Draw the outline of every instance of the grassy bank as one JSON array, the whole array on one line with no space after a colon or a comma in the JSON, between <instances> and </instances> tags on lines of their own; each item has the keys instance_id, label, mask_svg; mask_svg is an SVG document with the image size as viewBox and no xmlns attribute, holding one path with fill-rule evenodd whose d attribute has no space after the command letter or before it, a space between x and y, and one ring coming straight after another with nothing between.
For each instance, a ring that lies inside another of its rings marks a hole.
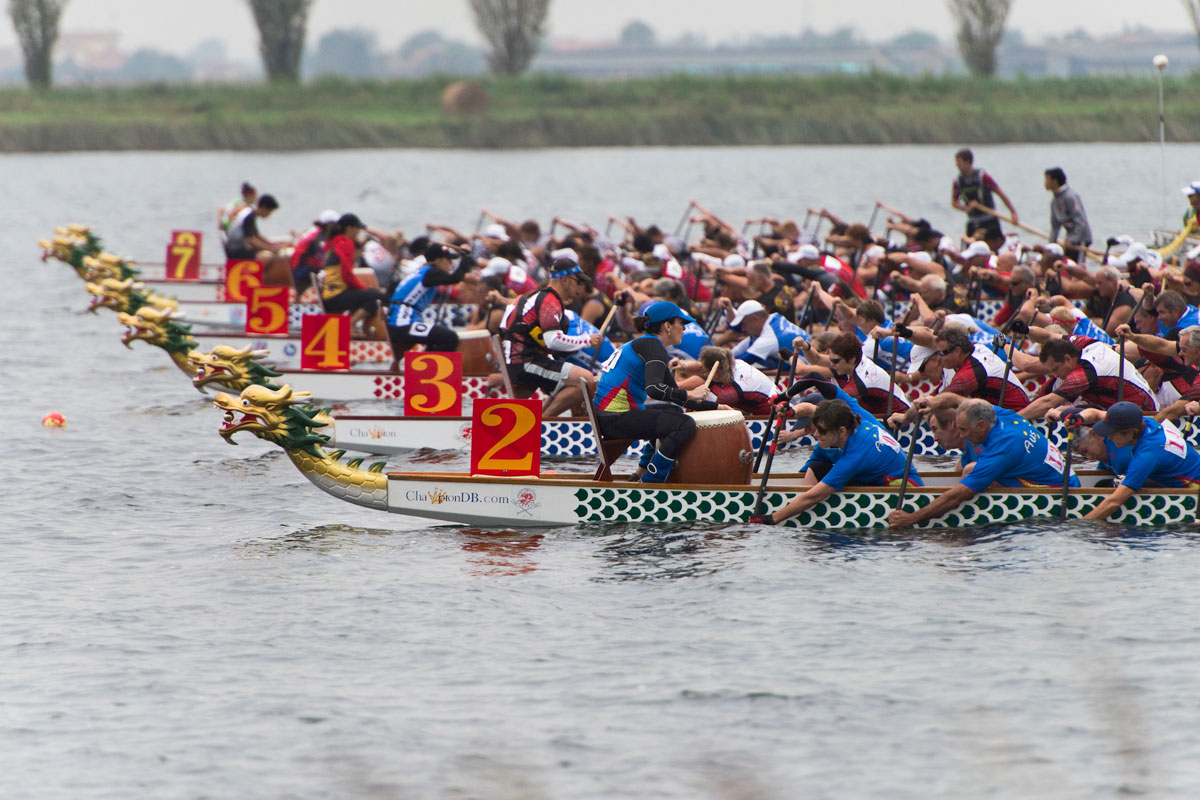
<instances>
[{"instance_id":1,"label":"grassy bank","mask_svg":"<svg viewBox=\"0 0 1200 800\"><path fill-rule=\"evenodd\" d=\"M484 147L818 144L970 143L1077 141L1154 141L1158 135L1157 83L1152 79L1095 78L986 81L964 78L905 78L877 75L860 77L675 77L614 82L586 82L550 76L484 81L491 98L491 110L475 117L447 116L439 103L449 78L384 83L325 81L299 87L251 86L147 86L123 88L63 88L42 94L20 89L0 90L0 151L251 149L278 150L373 147ZM1166 82L1168 140L1189 141L1200 139L1200 83L1180 77Z\"/></svg>"}]
</instances>

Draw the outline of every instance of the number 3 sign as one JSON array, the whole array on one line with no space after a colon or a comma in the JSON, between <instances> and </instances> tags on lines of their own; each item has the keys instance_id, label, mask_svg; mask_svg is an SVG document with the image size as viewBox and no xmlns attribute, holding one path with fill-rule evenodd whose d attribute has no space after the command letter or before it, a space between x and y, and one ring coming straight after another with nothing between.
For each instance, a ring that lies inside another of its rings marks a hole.
<instances>
[{"instance_id":1,"label":"number 3 sign","mask_svg":"<svg viewBox=\"0 0 1200 800\"><path fill-rule=\"evenodd\" d=\"M471 474L506 476L530 475L538 477L540 470L541 428L541 400L476 399L473 404L471 442Z\"/></svg>"},{"instance_id":2,"label":"number 3 sign","mask_svg":"<svg viewBox=\"0 0 1200 800\"><path fill-rule=\"evenodd\" d=\"M404 360L404 416L462 416L462 354L457 352L406 352Z\"/></svg>"}]
</instances>

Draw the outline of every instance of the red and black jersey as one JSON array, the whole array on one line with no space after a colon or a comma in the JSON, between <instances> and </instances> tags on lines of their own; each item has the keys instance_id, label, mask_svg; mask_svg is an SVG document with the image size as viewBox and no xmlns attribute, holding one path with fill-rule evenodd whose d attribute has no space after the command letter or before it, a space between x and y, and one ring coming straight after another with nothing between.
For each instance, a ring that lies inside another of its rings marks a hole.
<instances>
[{"instance_id":1,"label":"red and black jersey","mask_svg":"<svg viewBox=\"0 0 1200 800\"><path fill-rule=\"evenodd\" d=\"M848 376L835 375L835 381L845 392L856 399L862 408L878 418L888 414L889 395L893 397L891 408L892 413L908 411L909 404L900 387L896 386L889 392L891 385L890 373L884 370L868 358L864 357L853 372Z\"/></svg>"},{"instance_id":2,"label":"red and black jersey","mask_svg":"<svg viewBox=\"0 0 1200 800\"><path fill-rule=\"evenodd\" d=\"M1138 347L1139 355L1162 370L1162 382L1171 384L1181 396L1191 391L1200 377L1200 370L1186 364L1180 359L1148 351Z\"/></svg>"},{"instance_id":3,"label":"red and black jersey","mask_svg":"<svg viewBox=\"0 0 1200 800\"><path fill-rule=\"evenodd\" d=\"M547 287L519 298L501 335L510 342L509 362L513 364L525 363L537 357L545 357L548 353L544 337L545 332L556 329L566 331L567 326L562 299L552 288Z\"/></svg>"},{"instance_id":4,"label":"red and black jersey","mask_svg":"<svg viewBox=\"0 0 1200 800\"><path fill-rule=\"evenodd\" d=\"M1121 386L1124 381L1123 400L1137 404L1147 413L1157 412L1157 402L1148 384L1132 364L1126 363L1124 367L1124 379L1121 378L1121 357L1108 346L1087 337L1073 335L1066 338L1082 350L1077 367L1067 378L1053 382L1050 391L1066 400L1080 399L1107 409L1122 397Z\"/></svg>"},{"instance_id":5,"label":"red and black jersey","mask_svg":"<svg viewBox=\"0 0 1200 800\"><path fill-rule=\"evenodd\" d=\"M1029 404L1030 398L1023 388L1010 377L1005 381L1003 362L993 354L991 360L978 357L973 354L966 359L956 372L944 391L967 397L982 398L993 404L1009 410L1020 411ZM1000 389L1004 381L1004 390L1002 403ZM980 353L978 345L975 352Z\"/></svg>"}]
</instances>

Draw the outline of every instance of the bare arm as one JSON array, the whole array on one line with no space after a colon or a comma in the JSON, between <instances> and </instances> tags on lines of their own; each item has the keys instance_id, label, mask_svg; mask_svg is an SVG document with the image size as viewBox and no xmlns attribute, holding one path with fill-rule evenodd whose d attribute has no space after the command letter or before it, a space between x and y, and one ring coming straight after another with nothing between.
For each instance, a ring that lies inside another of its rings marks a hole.
<instances>
[{"instance_id":1,"label":"bare arm","mask_svg":"<svg viewBox=\"0 0 1200 800\"><path fill-rule=\"evenodd\" d=\"M908 527L939 516L975 496L976 492L960 483L938 496L932 503L914 512L909 513L899 510L893 511L889 517L889 527L898 528Z\"/></svg>"},{"instance_id":2,"label":"bare arm","mask_svg":"<svg viewBox=\"0 0 1200 800\"><path fill-rule=\"evenodd\" d=\"M1123 506L1126 501L1135 494L1135 490L1120 484L1099 505L1085 516L1085 519L1094 520L1102 520L1106 519Z\"/></svg>"},{"instance_id":3,"label":"bare arm","mask_svg":"<svg viewBox=\"0 0 1200 800\"><path fill-rule=\"evenodd\" d=\"M1034 420L1041 419L1051 409L1060 406L1066 401L1060 396L1052 392L1036 399L1018 413L1027 420Z\"/></svg>"}]
</instances>

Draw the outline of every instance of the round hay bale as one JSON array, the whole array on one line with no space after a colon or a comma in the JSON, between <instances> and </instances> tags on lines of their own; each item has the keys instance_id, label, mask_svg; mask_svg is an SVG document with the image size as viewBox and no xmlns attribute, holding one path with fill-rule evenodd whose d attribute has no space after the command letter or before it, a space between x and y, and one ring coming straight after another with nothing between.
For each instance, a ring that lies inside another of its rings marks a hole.
<instances>
[{"instance_id":1,"label":"round hay bale","mask_svg":"<svg viewBox=\"0 0 1200 800\"><path fill-rule=\"evenodd\" d=\"M490 105L490 98L487 91L483 85L476 81L459 81L448 85L442 94L442 109L448 115L472 115L485 113Z\"/></svg>"}]
</instances>

